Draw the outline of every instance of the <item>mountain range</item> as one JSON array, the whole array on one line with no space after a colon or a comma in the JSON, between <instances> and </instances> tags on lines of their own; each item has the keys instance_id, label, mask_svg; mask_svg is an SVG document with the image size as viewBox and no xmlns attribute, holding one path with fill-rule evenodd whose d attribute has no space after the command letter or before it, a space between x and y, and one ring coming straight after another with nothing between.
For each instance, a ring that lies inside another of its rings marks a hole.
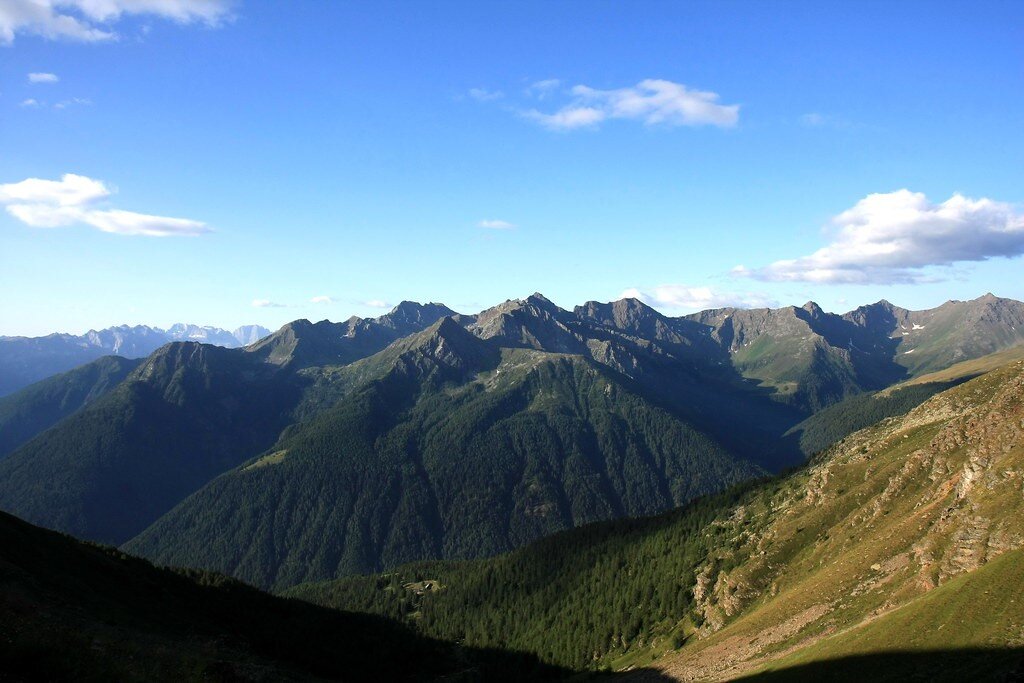
<instances>
[{"instance_id":1,"label":"mountain range","mask_svg":"<svg viewBox=\"0 0 1024 683\"><path fill-rule=\"evenodd\" d=\"M117 549L79 542L0 512L0 655L6 680L383 680L436 681L542 680L706 681L1012 681L1024 674L1024 497L1024 346L1018 345L913 377L879 392L856 395L835 419L837 434L860 420L888 414L862 430L847 431L800 466L780 475L749 479L661 514L597 522L545 536L506 553L469 561L421 560L373 573L291 585L295 569L286 568L275 597L216 573L194 569L160 569ZM457 404L463 384L410 350L427 348L451 370L478 349L466 328L445 317L371 361L435 376ZM240 471L283 469L293 456L272 451L244 465ZM292 490L276 511L313 505L328 491L321 489L304 498ZM239 550L278 541L247 529L235 537ZM362 403L392 408L382 400L409 389L398 383ZM840 402L802 422L821 440L828 429L811 421L843 406ZM314 438L290 447L307 450L333 433L321 424ZM228 524L260 515L263 499L238 518L216 513ZM281 488L274 480L258 479L246 491ZM318 563L313 543L307 556L290 558L292 563ZM320 460L330 479L349 475ZM329 527L316 530L324 544L338 531ZM541 390L536 398L545 404L560 399ZM367 429L366 422L341 423L339 428ZM297 468L287 475L317 481ZM453 455L464 468L472 457Z\"/></svg>"},{"instance_id":2,"label":"mountain range","mask_svg":"<svg viewBox=\"0 0 1024 683\"><path fill-rule=\"evenodd\" d=\"M1024 304L990 295L914 313L883 301L839 316L814 305L758 310L720 309L672 319L634 299L584 304L569 312L537 294L466 316L439 305L404 302L380 318L314 323L301 319L244 348L230 349L192 342L169 343L141 361L102 359L0 399L0 507L33 523L124 548L163 563L215 570L273 589L430 559L470 559L506 552L545 535L601 520L651 514L802 463L816 439L825 445L863 426L867 416L907 409L952 384L948 381L909 383L956 363L1024 343Z\"/></svg>"},{"instance_id":3,"label":"mountain range","mask_svg":"<svg viewBox=\"0 0 1024 683\"><path fill-rule=\"evenodd\" d=\"M242 326L232 332L214 327L178 323L165 330L147 326L120 326L90 331L82 335L57 333L41 337L0 336L0 396L4 396L50 376L67 371L103 356L114 355L126 358L139 358L147 356L164 344L176 341L194 341L232 348L251 344L270 334L270 330L257 325Z\"/></svg>"},{"instance_id":4,"label":"mountain range","mask_svg":"<svg viewBox=\"0 0 1024 683\"><path fill-rule=\"evenodd\" d=\"M556 678L599 668L634 671L636 679L843 678L843 671L954 680L1008 676L1018 668L1021 611L1013 600L992 600L1020 583L1024 535L1018 525L1024 304L990 295L914 313L882 301L839 316L813 305L761 310L721 309L671 319L632 299L561 309L538 294L468 316L441 305L405 302L380 318L293 323L242 349L186 341L165 344L145 358L103 357L0 398L0 507L30 522L122 548L98 551L3 516L7 572L0 607L7 613L9 662L29 661L32 648L53 652L53 667L83 667L121 677L181 677L183 663L208 675L366 677L365 663L381 645L427 662L394 675L426 681L469 670L490 680L513 666ZM196 650L163 615L182 612L140 592L148 590L186 607L209 633L232 631L243 645L209 642ZM269 612L288 615L296 637L272 648L257 623ZM330 609L309 612L233 584L212 570ZM353 643L345 673L320 649L333 632ZM193 574L162 573L119 552L193 569ZM113 638L102 623L128 619L135 630ZM336 611L374 613L383 621L346 622ZM153 663L151 671L119 664L128 652ZM910 650L894 660L878 654L891 641ZM79 645L62 624L72 622L93 642ZM373 647L344 634L353 627L372 635ZM74 591L84 581L97 595L84 602ZM43 570L40 557L62 558ZM217 652L213 670L202 652Z\"/></svg>"}]
</instances>

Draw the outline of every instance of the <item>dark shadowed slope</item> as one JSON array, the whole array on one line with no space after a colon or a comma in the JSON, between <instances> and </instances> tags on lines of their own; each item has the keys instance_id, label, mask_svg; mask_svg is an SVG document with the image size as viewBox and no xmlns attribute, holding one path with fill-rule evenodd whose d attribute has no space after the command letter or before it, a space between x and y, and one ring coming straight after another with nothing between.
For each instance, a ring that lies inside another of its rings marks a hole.
<instances>
[{"instance_id":1,"label":"dark shadowed slope","mask_svg":"<svg viewBox=\"0 0 1024 683\"><path fill-rule=\"evenodd\" d=\"M424 638L404 626L383 618L334 611L268 595L214 573L164 571L113 549L84 544L0 513L0 681L294 681L317 680L366 681L433 681L550 680L567 676L571 671L540 665L532 657L497 651L474 650Z\"/></svg>"}]
</instances>

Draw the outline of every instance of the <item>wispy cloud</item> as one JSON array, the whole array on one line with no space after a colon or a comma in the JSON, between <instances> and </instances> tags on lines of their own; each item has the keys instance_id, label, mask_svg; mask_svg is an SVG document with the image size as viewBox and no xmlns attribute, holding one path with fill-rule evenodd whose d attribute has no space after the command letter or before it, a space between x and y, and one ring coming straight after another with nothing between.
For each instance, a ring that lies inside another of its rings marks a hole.
<instances>
[{"instance_id":1,"label":"wispy cloud","mask_svg":"<svg viewBox=\"0 0 1024 683\"><path fill-rule=\"evenodd\" d=\"M91 106L92 102L90 99L74 97L69 99L60 101L53 105L54 109L60 110L75 106Z\"/></svg>"},{"instance_id":2,"label":"wispy cloud","mask_svg":"<svg viewBox=\"0 0 1024 683\"><path fill-rule=\"evenodd\" d=\"M62 100L50 105L45 101L32 98L25 99L18 105L25 108L51 108L55 110L64 110L72 107L85 106L90 106L94 103L87 98L74 97Z\"/></svg>"},{"instance_id":3,"label":"wispy cloud","mask_svg":"<svg viewBox=\"0 0 1024 683\"><path fill-rule=\"evenodd\" d=\"M815 127L825 125L826 119L822 114L816 112L812 112L803 115L800 119L801 123L806 126Z\"/></svg>"},{"instance_id":4,"label":"wispy cloud","mask_svg":"<svg viewBox=\"0 0 1024 683\"><path fill-rule=\"evenodd\" d=\"M383 309L388 309L392 307L387 301L378 299L372 299L364 302L363 301L364 305L374 308Z\"/></svg>"},{"instance_id":5,"label":"wispy cloud","mask_svg":"<svg viewBox=\"0 0 1024 683\"><path fill-rule=\"evenodd\" d=\"M711 125L721 127L733 127L738 122L739 105L724 105L719 103L719 94L709 91L693 90L682 84L660 79L646 79L632 87L609 90L602 90L583 85L574 86L570 91L572 100L560 109L547 113L534 109L524 112L525 117L551 129L566 130L595 126L609 119L623 119L640 121L647 125L686 126Z\"/></svg>"},{"instance_id":6,"label":"wispy cloud","mask_svg":"<svg viewBox=\"0 0 1024 683\"><path fill-rule=\"evenodd\" d=\"M804 114L800 117L799 121L802 126L810 128L820 128L847 129L852 127L852 124L847 120L838 116L816 112L812 112Z\"/></svg>"},{"instance_id":7,"label":"wispy cloud","mask_svg":"<svg viewBox=\"0 0 1024 683\"><path fill-rule=\"evenodd\" d=\"M647 288L630 288L622 292L619 298L635 298L653 307L679 313L727 307L747 308L777 307L777 301L761 292L726 291L706 286L692 286L680 284L663 284Z\"/></svg>"},{"instance_id":8,"label":"wispy cloud","mask_svg":"<svg viewBox=\"0 0 1024 683\"><path fill-rule=\"evenodd\" d=\"M34 72L27 74L28 83L37 84L55 83L60 80L57 74L41 72Z\"/></svg>"},{"instance_id":9,"label":"wispy cloud","mask_svg":"<svg viewBox=\"0 0 1024 683\"><path fill-rule=\"evenodd\" d=\"M287 307L287 305L274 302L268 299L255 299L251 302L251 306L255 308L283 308Z\"/></svg>"},{"instance_id":10,"label":"wispy cloud","mask_svg":"<svg viewBox=\"0 0 1024 683\"><path fill-rule=\"evenodd\" d=\"M485 219L477 222L477 227L488 229L505 230L513 229L517 227L515 224L502 220L494 219Z\"/></svg>"},{"instance_id":11,"label":"wispy cloud","mask_svg":"<svg viewBox=\"0 0 1024 683\"><path fill-rule=\"evenodd\" d=\"M493 91L482 88L473 88L468 91L468 95L473 99L483 102L501 99L504 97L504 93L500 91Z\"/></svg>"},{"instance_id":12,"label":"wispy cloud","mask_svg":"<svg viewBox=\"0 0 1024 683\"><path fill-rule=\"evenodd\" d=\"M18 34L36 35L51 40L69 40L83 42L98 42L118 39L118 33L111 27L125 15L147 15L170 20L183 24L198 23L214 26L229 18L232 0L3 0L0 4L0 44L12 44Z\"/></svg>"},{"instance_id":13,"label":"wispy cloud","mask_svg":"<svg viewBox=\"0 0 1024 683\"><path fill-rule=\"evenodd\" d=\"M66 174L59 180L30 178L17 183L0 184L0 204L5 204L6 212L31 227L51 228L82 224L110 233L161 237L170 236L192 236L210 232L210 228L201 222L188 219L159 216L116 209L97 208L96 203L109 197L113 193L102 181L74 174Z\"/></svg>"},{"instance_id":14,"label":"wispy cloud","mask_svg":"<svg viewBox=\"0 0 1024 683\"><path fill-rule=\"evenodd\" d=\"M333 304L334 302L333 298L324 294L319 296L315 296L310 299L310 303L317 304Z\"/></svg>"},{"instance_id":15,"label":"wispy cloud","mask_svg":"<svg viewBox=\"0 0 1024 683\"><path fill-rule=\"evenodd\" d=\"M1010 204L984 198L976 200L956 194L941 204L932 204L924 194L903 189L895 192L869 195L832 219L833 238L829 244L807 256L777 261L767 266L751 269L740 265L733 269L733 274L765 281L796 281L822 283L870 284L916 283L937 280L936 276L925 271L930 266L947 266L960 262L984 261L995 257L1013 257L1024 254L1024 214Z\"/></svg>"},{"instance_id":16,"label":"wispy cloud","mask_svg":"<svg viewBox=\"0 0 1024 683\"><path fill-rule=\"evenodd\" d=\"M539 99L544 99L561 86L561 79L552 78L534 82L527 87L525 91L526 95L531 97L535 97Z\"/></svg>"}]
</instances>

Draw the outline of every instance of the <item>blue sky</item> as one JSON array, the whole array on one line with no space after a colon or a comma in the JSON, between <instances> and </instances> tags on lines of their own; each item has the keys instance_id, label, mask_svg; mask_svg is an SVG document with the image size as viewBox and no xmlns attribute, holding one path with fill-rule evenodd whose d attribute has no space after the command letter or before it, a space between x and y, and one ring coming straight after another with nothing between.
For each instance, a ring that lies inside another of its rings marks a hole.
<instances>
[{"instance_id":1,"label":"blue sky","mask_svg":"<svg viewBox=\"0 0 1024 683\"><path fill-rule=\"evenodd\" d=\"M801 304L809 298L836 312L883 298L914 309L992 292L1024 300L1021 254L1024 250L1024 7L1023 3L617 2L301 2L174 0L41 3L29 16L25 0L0 1L0 334L40 334L135 322L163 326L179 321L230 327L253 322L275 327L289 320L376 315L403 299L441 302L466 313L539 290L562 306L635 294L670 314L721 305Z\"/></svg>"}]
</instances>

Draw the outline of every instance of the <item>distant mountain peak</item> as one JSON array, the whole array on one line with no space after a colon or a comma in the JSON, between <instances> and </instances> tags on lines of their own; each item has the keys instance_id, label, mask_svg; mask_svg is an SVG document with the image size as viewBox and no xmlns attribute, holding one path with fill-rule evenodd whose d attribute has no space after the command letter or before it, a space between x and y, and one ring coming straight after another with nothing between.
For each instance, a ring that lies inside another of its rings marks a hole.
<instances>
[{"instance_id":1,"label":"distant mountain peak","mask_svg":"<svg viewBox=\"0 0 1024 683\"><path fill-rule=\"evenodd\" d=\"M591 301L575 308L574 312L578 315L619 329L639 331L639 326L646 328L653 324L667 324L667 318L663 314L636 298L624 298L608 303Z\"/></svg>"},{"instance_id":2,"label":"distant mountain peak","mask_svg":"<svg viewBox=\"0 0 1024 683\"><path fill-rule=\"evenodd\" d=\"M1001 301L1002 299L996 296L991 292L987 292L976 300L978 302L987 303Z\"/></svg>"},{"instance_id":3,"label":"distant mountain peak","mask_svg":"<svg viewBox=\"0 0 1024 683\"><path fill-rule=\"evenodd\" d=\"M559 308L552 301L539 292L535 292L525 299L525 302L544 308Z\"/></svg>"},{"instance_id":4,"label":"distant mountain peak","mask_svg":"<svg viewBox=\"0 0 1024 683\"><path fill-rule=\"evenodd\" d=\"M392 308L390 312L391 315L409 315L418 312L423 306L418 302L407 300L403 300Z\"/></svg>"},{"instance_id":5,"label":"distant mountain peak","mask_svg":"<svg viewBox=\"0 0 1024 683\"><path fill-rule=\"evenodd\" d=\"M823 309L815 302L812 300L808 300L801 308L814 316L818 316L824 313Z\"/></svg>"}]
</instances>

